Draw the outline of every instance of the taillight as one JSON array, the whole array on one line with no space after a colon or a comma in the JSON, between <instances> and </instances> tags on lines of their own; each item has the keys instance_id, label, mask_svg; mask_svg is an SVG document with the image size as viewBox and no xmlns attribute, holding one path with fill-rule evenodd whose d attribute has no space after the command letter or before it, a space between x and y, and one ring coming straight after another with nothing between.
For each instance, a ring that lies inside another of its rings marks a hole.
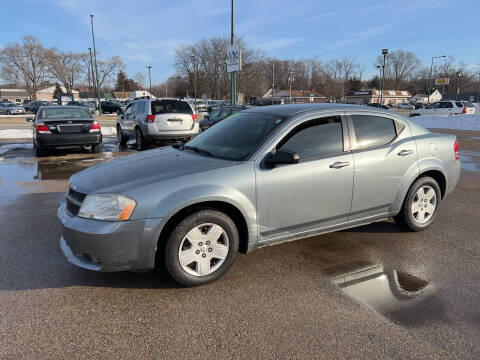
<instances>
[{"instance_id":1,"label":"taillight","mask_svg":"<svg viewBox=\"0 0 480 360\"><path fill-rule=\"evenodd\" d=\"M146 122L149 123L154 123L155 119L155 115L147 115L146 118Z\"/></svg>"},{"instance_id":2,"label":"taillight","mask_svg":"<svg viewBox=\"0 0 480 360\"><path fill-rule=\"evenodd\" d=\"M467 108L465 107L463 107L462 114L467 114Z\"/></svg>"},{"instance_id":3,"label":"taillight","mask_svg":"<svg viewBox=\"0 0 480 360\"><path fill-rule=\"evenodd\" d=\"M50 133L50 131L46 125L42 124L38 124L37 126L36 124L36 129L37 133Z\"/></svg>"},{"instance_id":4,"label":"taillight","mask_svg":"<svg viewBox=\"0 0 480 360\"><path fill-rule=\"evenodd\" d=\"M195 114L191 114L192 118L193 121L197 121L197 116L199 115Z\"/></svg>"},{"instance_id":5,"label":"taillight","mask_svg":"<svg viewBox=\"0 0 480 360\"><path fill-rule=\"evenodd\" d=\"M93 132L99 132L101 129L100 124L95 121L94 121L90 130L88 131Z\"/></svg>"},{"instance_id":6,"label":"taillight","mask_svg":"<svg viewBox=\"0 0 480 360\"><path fill-rule=\"evenodd\" d=\"M459 158L459 144L457 140L454 145L455 160L458 160Z\"/></svg>"}]
</instances>

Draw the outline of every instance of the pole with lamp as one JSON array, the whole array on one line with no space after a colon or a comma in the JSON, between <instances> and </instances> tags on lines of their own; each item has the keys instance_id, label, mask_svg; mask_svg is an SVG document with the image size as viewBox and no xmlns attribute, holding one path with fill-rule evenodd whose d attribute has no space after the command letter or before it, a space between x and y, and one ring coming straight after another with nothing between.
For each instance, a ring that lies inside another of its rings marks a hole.
<instances>
[{"instance_id":1,"label":"pole with lamp","mask_svg":"<svg viewBox=\"0 0 480 360\"><path fill-rule=\"evenodd\" d=\"M232 70L231 75L231 89L230 93L231 97L231 105L234 106L236 105L236 72ZM234 43L234 0L231 0L231 44L233 47Z\"/></svg>"},{"instance_id":2,"label":"pole with lamp","mask_svg":"<svg viewBox=\"0 0 480 360\"><path fill-rule=\"evenodd\" d=\"M459 69L456 73L456 93L455 100L458 100L459 90L460 92L459 85L460 78L462 75L462 73Z\"/></svg>"},{"instance_id":3,"label":"pole with lamp","mask_svg":"<svg viewBox=\"0 0 480 360\"><path fill-rule=\"evenodd\" d=\"M194 66L195 73L194 74L194 101L195 107L196 109L197 93L197 69L198 69L195 56L193 55L190 56L190 57Z\"/></svg>"},{"instance_id":4,"label":"pole with lamp","mask_svg":"<svg viewBox=\"0 0 480 360\"><path fill-rule=\"evenodd\" d=\"M149 81L149 91L151 94L151 70L152 66L151 65L147 65L146 68L148 69Z\"/></svg>"},{"instance_id":5,"label":"pole with lamp","mask_svg":"<svg viewBox=\"0 0 480 360\"><path fill-rule=\"evenodd\" d=\"M383 99L383 91L384 85L385 73L386 57L388 53L388 49L382 49L383 60L382 75L381 85L380 96L380 103L382 103Z\"/></svg>"},{"instance_id":6,"label":"pole with lamp","mask_svg":"<svg viewBox=\"0 0 480 360\"><path fill-rule=\"evenodd\" d=\"M272 91L271 95L272 99L272 106L274 103L274 98L273 100L274 95L274 91L275 81L274 83L275 77L274 78L275 70L275 60L273 57L272 62Z\"/></svg>"},{"instance_id":7,"label":"pole with lamp","mask_svg":"<svg viewBox=\"0 0 480 360\"><path fill-rule=\"evenodd\" d=\"M427 106L428 106L430 102L432 83L432 77L433 69L434 59L441 58L445 58L446 56L447 55L443 55L439 56L436 56L432 57L431 61L431 65L429 81L428 91Z\"/></svg>"},{"instance_id":8,"label":"pole with lamp","mask_svg":"<svg viewBox=\"0 0 480 360\"><path fill-rule=\"evenodd\" d=\"M92 38L94 55L96 79L97 97L98 109L100 117L102 115L102 111L100 99L100 92L99 81L98 70L96 54L95 40L94 36L93 19L94 15L90 13L91 20L91 24Z\"/></svg>"},{"instance_id":9,"label":"pole with lamp","mask_svg":"<svg viewBox=\"0 0 480 360\"><path fill-rule=\"evenodd\" d=\"M290 103L292 103L292 83L294 79L293 77L294 73L294 71L290 71L290 75L289 80L290 84L289 93Z\"/></svg>"},{"instance_id":10,"label":"pole with lamp","mask_svg":"<svg viewBox=\"0 0 480 360\"><path fill-rule=\"evenodd\" d=\"M379 71L379 76L380 86L381 88L381 82L383 67L382 65L378 65L376 66ZM378 95L377 101L378 105L380 102L380 91Z\"/></svg>"}]
</instances>

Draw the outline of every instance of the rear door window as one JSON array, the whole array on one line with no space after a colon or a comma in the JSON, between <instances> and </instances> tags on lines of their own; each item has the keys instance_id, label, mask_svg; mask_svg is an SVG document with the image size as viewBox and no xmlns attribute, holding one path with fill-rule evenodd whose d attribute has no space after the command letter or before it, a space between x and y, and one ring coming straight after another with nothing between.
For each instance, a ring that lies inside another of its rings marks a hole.
<instances>
[{"instance_id":1,"label":"rear door window","mask_svg":"<svg viewBox=\"0 0 480 360\"><path fill-rule=\"evenodd\" d=\"M453 104L450 102L441 102L440 104L440 108L453 108Z\"/></svg>"},{"instance_id":2,"label":"rear door window","mask_svg":"<svg viewBox=\"0 0 480 360\"><path fill-rule=\"evenodd\" d=\"M438 102L434 103L428 106L427 109L438 109L440 105L440 104L441 103Z\"/></svg>"},{"instance_id":3,"label":"rear door window","mask_svg":"<svg viewBox=\"0 0 480 360\"><path fill-rule=\"evenodd\" d=\"M192 110L189 104L183 101L171 100L157 100L151 102L151 111L153 115L162 114L172 113L187 114L193 114Z\"/></svg>"},{"instance_id":4,"label":"rear door window","mask_svg":"<svg viewBox=\"0 0 480 360\"><path fill-rule=\"evenodd\" d=\"M137 114L144 114L145 112L146 105L144 99L143 101L139 101L135 102L134 107L134 113Z\"/></svg>"},{"instance_id":5,"label":"rear door window","mask_svg":"<svg viewBox=\"0 0 480 360\"><path fill-rule=\"evenodd\" d=\"M456 106L459 107L463 108L464 106L462 102L455 102Z\"/></svg>"},{"instance_id":6,"label":"rear door window","mask_svg":"<svg viewBox=\"0 0 480 360\"><path fill-rule=\"evenodd\" d=\"M356 140L356 148L367 148L385 145L394 139L397 135L397 133L394 120L387 118L378 116L366 115L352 115L351 117L353 124Z\"/></svg>"}]
</instances>

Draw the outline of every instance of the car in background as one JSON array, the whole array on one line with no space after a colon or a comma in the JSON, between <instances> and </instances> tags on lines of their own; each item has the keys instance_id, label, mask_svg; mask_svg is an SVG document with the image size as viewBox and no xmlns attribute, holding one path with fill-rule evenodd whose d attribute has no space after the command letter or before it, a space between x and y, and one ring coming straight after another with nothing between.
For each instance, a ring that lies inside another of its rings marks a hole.
<instances>
[{"instance_id":1,"label":"car in background","mask_svg":"<svg viewBox=\"0 0 480 360\"><path fill-rule=\"evenodd\" d=\"M194 102L195 110L196 110L198 114L204 115L208 114L207 103L206 101L200 100L196 100L198 101Z\"/></svg>"},{"instance_id":2,"label":"car in background","mask_svg":"<svg viewBox=\"0 0 480 360\"><path fill-rule=\"evenodd\" d=\"M31 112L35 114L41 106L44 106L48 104L48 101L32 101L30 102L24 106L25 110L29 112Z\"/></svg>"},{"instance_id":3,"label":"car in background","mask_svg":"<svg viewBox=\"0 0 480 360\"><path fill-rule=\"evenodd\" d=\"M117 113L122 112L122 107L118 104L116 102L110 101L102 101L101 104L101 108L103 113Z\"/></svg>"},{"instance_id":4,"label":"car in background","mask_svg":"<svg viewBox=\"0 0 480 360\"><path fill-rule=\"evenodd\" d=\"M121 110L124 111L125 111L127 105L125 101L120 100L116 100L117 99L113 100L110 100L110 101L115 103L120 106Z\"/></svg>"},{"instance_id":5,"label":"car in background","mask_svg":"<svg viewBox=\"0 0 480 360\"><path fill-rule=\"evenodd\" d=\"M243 106L226 106L224 107L218 107L212 110L210 114L205 116L199 123L200 128L203 132L210 127L234 113L247 109Z\"/></svg>"},{"instance_id":6,"label":"car in background","mask_svg":"<svg viewBox=\"0 0 480 360\"><path fill-rule=\"evenodd\" d=\"M94 104L93 103L93 108L89 103L82 101L71 101L67 103L66 106L81 106L87 108L90 113L94 114L95 110Z\"/></svg>"},{"instance_id":7,"label":"car in background","mask_svg":"<svg viewBox=\"0 0 480 360\"><path fill-rule=\"evenodd\" d=\"M101 128L86 108L82 106L43 106L38 109L35 118L27 118L27 121L33 123L33 143L37 156L41 156L45 154L48 149L57 148L81 147L90 148L93 153L99 153L102 140Z\"/></svg>"},{"instance_id":8,"label":"car in background","mask_svg":"<svg viewBox=\"0 0 480 360\"><path fill-rule=\"evenodd\" d=\"M158 142L187 141L199 133L199 125L197 121L197 114L191 105L186 101L180 100L176 98L156 98L152 99L139 99L134 101L128 105L124 113L120 114L117 119L117 135L120 146L125 146L127 141L133 137L136 141L136 146L137 150L143 150L147 148L150 143Z\"/></svg>"},{"instance_id":9,"label":"car in background","mask_svg":"<svg viewBox=\"0 0 480 360\"><path fill-rule=\"evenodd\" d=\"M389 110L392 108L388 105L377 103L370 103L366 105L368 106L382 109Z\"/></svg>"},{"instance_id":10,"label":"car in background","mask_svg":"<svg viewBox=\"0 0 480 360\"><path fill-rule=\"evenodd\" d=\"M197 286L217 280L229 270L238 252L248 252L260 247L358 226L391 218L408 231L422 231L431 226L441 210L443 200L455 189L461 174L458 143L454 135L433 133L397 113L359 106L338 104L307 104L260 107L246 110L227 118L182 146L157 149L144 153L115 159L78 172L70 178L69 189L57 212L62 228L60 247L68 261L77 266L94 271L137 271L164 268L171 277L184 286Z\"/></svg>"},{"instance_id":11,"label":"car in background","mask_svg":"<svg viewBox=\"0 0 480 360\"><path fill-rule=\"evenodd\" d=\"M424 108L412 110L410 113L410 117L425 115L434 115L445 116L452 115L471 114L475 114L475 108L472 104L464 102L457 100L445 100L432 103Z\"/></svg>"},{"instance_id":12,"label":"car in background","mask_svg":"<svg viewBox=\"0 0 480 360\"><path fill-rule=\"evenodd\" d=\"M415 106L411 104L407 103L399 103L397 106L398 109L409 110L414 110L415 108Z\"/></svg>"},{"instance_id":13,"label":"car in background","mask_svg":"<svg viewBox=\"0 0 480 360\"><path fill-rule=\"evenodd\" d=\"M5 102L0 104L0 113L2 113L8 115L22 115L26 113L25 109L21 106L17 105L16 103L12 103L8 102L8 103Z\"/></svg>"}]
</instances>

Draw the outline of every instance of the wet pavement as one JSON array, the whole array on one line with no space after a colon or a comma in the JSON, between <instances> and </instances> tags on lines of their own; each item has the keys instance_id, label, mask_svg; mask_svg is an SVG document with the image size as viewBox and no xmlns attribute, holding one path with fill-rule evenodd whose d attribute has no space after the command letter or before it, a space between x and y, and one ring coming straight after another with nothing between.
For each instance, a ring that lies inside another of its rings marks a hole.
<instances>
[{"instance_id":1,"label":"wet pavement","mask_svg":"<svg viewBox=\"0 0 480 360\"><path fill-rule=\"evenodd\" d=\"M428 359L475 359L480 357L480 220L480 145L478 132L450 132L458 135L464 170L459 186L443 203L435 223L430 229L419 233L406 232L391 221L384 221L353 229L259 249L247 255L239 254L231 270L219 281L202 287L185 289L156 273L94 273L74 267L65 260L58 246L60 228L55 215L58 203L68 186L68 177L75 172L98 162L126 155L133 150L119 151L114 139L107 140L100 155L66 150L37 160L29 143L0 143L0 335L0 359L33 358L227 358Z\"/></svg>"}]
</instances>

